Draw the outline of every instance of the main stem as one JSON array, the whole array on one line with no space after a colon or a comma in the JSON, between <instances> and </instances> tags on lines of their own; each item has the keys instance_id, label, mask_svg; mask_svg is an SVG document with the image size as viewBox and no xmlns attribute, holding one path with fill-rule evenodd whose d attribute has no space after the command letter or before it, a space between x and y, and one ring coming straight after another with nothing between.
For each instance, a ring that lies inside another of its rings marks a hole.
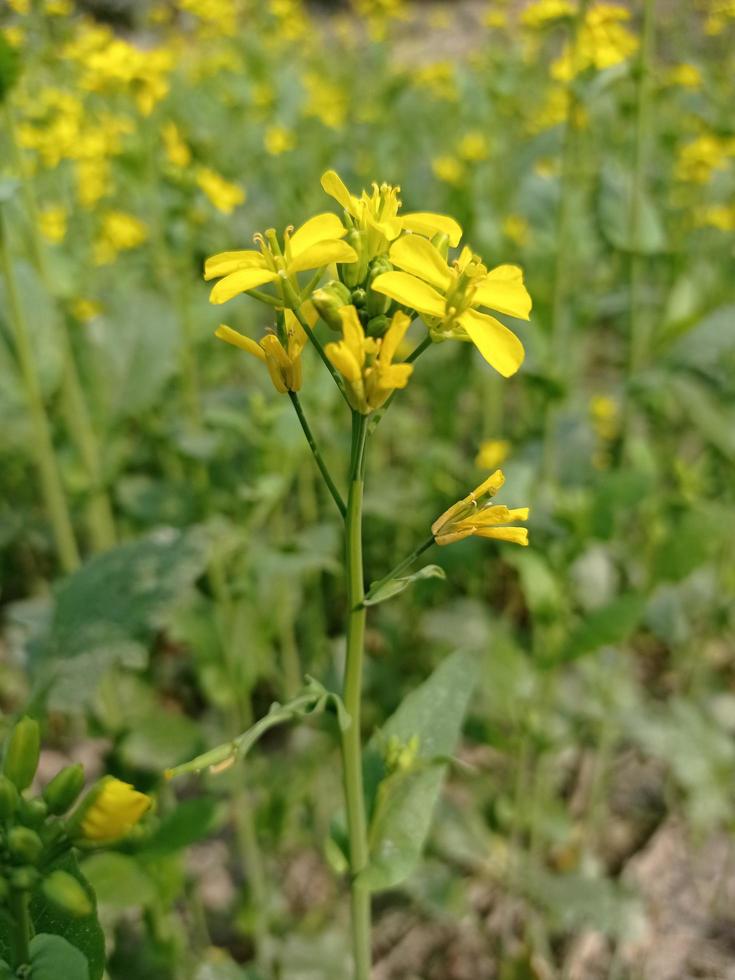
<instances>
[{"instance_id":1,"label":"main stem","mask_svg":"<svg viewBox=\"0 0 735 980\"><path fill-rule=\"evenodd\" d=\"M343 697L345 707L352 721L341 737L345 798L348 830L352 905L351 910L354 969L354 980L369 980L371 965L371 922L370 891L358 883L358 875L368 864L368 845L362 769L361 716L362 681L366 609L362 605L364 589L362 542L362 518L364 455L368 419L358 413L353 413L352 454L350 484L345 521L347 594L349 609L347 627L346 658Z\"/></svg>"}]
</instances>

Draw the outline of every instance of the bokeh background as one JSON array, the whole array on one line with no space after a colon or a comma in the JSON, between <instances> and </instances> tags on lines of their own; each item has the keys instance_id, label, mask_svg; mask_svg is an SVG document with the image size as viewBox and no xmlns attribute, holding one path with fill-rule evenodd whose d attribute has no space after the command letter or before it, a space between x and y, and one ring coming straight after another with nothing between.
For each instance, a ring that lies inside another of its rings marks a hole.
<instances>
[{"instance_id":1,"label":"bokeh background","mask_svg":"<svg viewBox=\"0 0 735 980\"><path fill-rule=\"evenodd\" d=\"M288 401L274 391L260 364L212 338L223 311L209 306L203 258L335 206L318 185L321 172L334 167L354 192L374 181L400 184L405 209L452 213L488 264L520 263L535 306L530 324L513 324L528 352L521 372L505 383L466 345L434 345L374 438L367 501L367 578L378 578L423 539L433 518L502 463L512 505L532 504L529 549L469 539L437 554L448 581L426 581L369 616L366 724L370 731L454 648L477 649L483 673L421 869L376 906L376 979L521 980L531 978L680 980L735 977L734 692L735 236L735 6L731 0L641 0L627 4L579 0L305 3L294 0L94 0L5 0L0 15L0 259L0 699L4 725L25 710L43 719L48 773L70 758L156 793L167 846L127 846L84 862L102 904L112 980L321 980L346 976L346 901L324 845L340 796L335 744L326 724L280 731L249 757L246 770L166 785L161 771L241 731L311 674L336 687L342 656L341 534ZM333 471L342 474L350 437L334 386L307 350L302 400ZM259 337L263 307L241 296L223 312L230 326Z\"/></svg>"}]
</instances>

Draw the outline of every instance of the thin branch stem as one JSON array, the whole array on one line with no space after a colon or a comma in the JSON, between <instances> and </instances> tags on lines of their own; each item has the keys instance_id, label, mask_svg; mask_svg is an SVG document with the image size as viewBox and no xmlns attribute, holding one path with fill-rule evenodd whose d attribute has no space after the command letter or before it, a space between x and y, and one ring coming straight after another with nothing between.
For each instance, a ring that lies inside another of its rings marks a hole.
<instances>
[{"instance_id":1,"label":"thin branch stem","mask_svg":"<svg viewBox=\"0 0 735 980\"><path fill-rule=\"evenodd\" d=\"M400 576L403 572L408 570L419 557L435 543L433 535L430 535L427 539L397 565L386 575L376 582L370 584L370 591L376 590L389 581Z\"/></svg>"},{"instance_id":2,"label":"thin branch stem","mask_svg":"<svg viewBox=\"0 0 735 980\"><path fill-rule=\"evenodd\" d=\"M289 390L288 394L316 463L330 493L341 515L345 517L347 509L345 503L330 474L305 416L297 393Z\"/></svg>"},{"instance_id":3,"label":"thin branch stem","mask_svg":"<svg viewBox=\"0 0 735 980\"><path fill-rule=\"evenodd\" d=\"M341 377L327 356L323 347L303 315L298 308L294 308L293 311L311 342L316 349L321 359L329 371L345 402L349 405L349 401L347 397Z\"/></svg>"}]
</instances>

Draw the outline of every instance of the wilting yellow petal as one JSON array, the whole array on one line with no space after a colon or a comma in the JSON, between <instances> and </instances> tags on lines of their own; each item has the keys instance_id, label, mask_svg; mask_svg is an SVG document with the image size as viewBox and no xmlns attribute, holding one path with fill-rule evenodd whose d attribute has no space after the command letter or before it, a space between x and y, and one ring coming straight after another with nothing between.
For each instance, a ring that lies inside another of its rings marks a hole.
<instances>
[{"instance_id":1,"label":"wilting yellow petal","mask_svg":"<svg viewBox=\"0 0 735 980\"><path fill-rule=\"evenodd\" d=\"M475 534L480 537L504 541L524 546L528 546L528 531L526 528L514 527L490 527L478 529Z\"/></svg>"},{"instance_id":2,"label":"wilting yellow petal","mask_svg":"<svg viewBox=\"0 0 735 980\"><path fill-rule=\"evenodd\" d=\"M354 215L356 211L357 200L351 194L341 179L334 170L329 170L321 176L321 185L324 191L338 202L345 210Z\"/></svg>"},{"instance_id":3,"label":"wilting yellow petal","mask_svg":"<svg viewBox=\"0 0 735 980\"><path fill-rule=\"evenodd\" d=\"M299 356L307 342L308 338L301 324L291 309L284 310L285 326L288 342L288 355L292 360Z\"/></svg>"},{"instance_id":4,"label":"wilting yellow petal","mask_svg":"<svg viewBox=\"0 0 735 980\"><path fill-rule=\"evenodd\" d=\"M272 382L279 393L285 393L288 389L285 378L291 374L292 363L278 338L272 333L263 338L261 344L264 351L266 364Z\"/></svg>"},{"instance_id":5,"label":"wilting yellow petal","mask_svg":"<svg viewBox=\"0 0 735 980\"><path fill-rule=\"evenodd\" d=\"M387 390L400 389L406 387L413 370L413 364L397 364L384 367L378 374L378 383L380 387Z\"/></svg>"},{"instance_id":6,"label":"wilting yellow petal","mask_svg":"<svg viewBox=\"0 0 735 980\"><path fill-rule=\"evenodd\" d=\"M216 337L251 354L261 360L265 360L265 355L259 344L250 338L222 323L215 332Z\"/></svg>"},{"instance_id":7,"label":"wilting yellow petal","mask_svg":"<svg viewBox=\"0 0 735 980\"><path fill-rule=\"evenodd\" d=\"M518 337L495 318L472 310L467 310L457 319L487 362L505 377L511 376L518 370L524 359L524 349Z\"/></svg>"},{"instance_id":8,"label":"wilting yellow petal","mask_svg":"<svg viewBox=\"0 0 735 980\"><path fill-rule=\"evenodd\" d=\"M454 529L450 532L442 533L439 531L432 531L436 544L442 546L457 542L472 535L474 531L470 528L458 530Z\"/></svg>"},{"instance_id":9,"label":"wilting yellow petal","mask_svg":"<svg viewBox=\"0 0 735 980\"><path fill-rule=\"evenodd\" d=\"M331 239L339 239L345 236L347 231L338 217L331 213L323 213L308 219L299 229L294 232L289 241L291 256L295 258L315 244Z\"/></svg>"},{"instance_id":10,"label":"wilting yellow petal","mask_svg":"<svg viewBox=\"0 0 735 980\"><path fill-rule=\"evenodd\" d=\"M295 256L289 264L287 270L289 274L319 268L332 262L349 263L357 261L357 254L351 246L344 242L334 239L317 242Z\"/></svg>"},{"instance_id":11,"label":"wilting yellow petal","mask_svg":"<svg viewBox=\"0 0 735 980\"><path fill-rule=\"evenodd\" d=\"M432 238L436 233L446 234L449 240L449 245L454 248L459 244L462 234L462 228L454 219L448 216L431 213L419 212L405 215L401 218L403 227L407 230L415 232Z\"/></svg>"},{"instance_id":12,"label":"wilting yellow petal","mask_svg":"<svg viewBox=\"0 0 735 980\"><path fill-rule=\"evenodd\" d=\"M397 349L411 324L411 318L401 311L397 311L393 316L390 324L382 340L378 357L382 364L389 365L392 361Z\"/></svg>"},{"instance_id":13,"label":"wilting yellow petal","mask_svg":"<svg viewBox=\"0 0 735 980\"><path fill-rule=\"evenodd\" d=\"M373 290L388 296L403 305L428 315L441 318L445 312L445 300L434 288L425 282L407 273L395 271L381 274L373 282L371 286Z\"/></svg>"},{"instance_id":14,"label":"wilting yellow petal","mask_svg":"<svg viewBox=\"0 0 735 980\"><path fill-rule=\"evenodd\" d=\"M246 268L267 268L264 257L260 252L252 250L239 251L228 251L217 254L206 259L205 263L204 280L208 281L214 278L218 278Z\"/></svg>"},{"instance_id":15,"label":"wilting yellow petal","mask_svg":"<svg viewBox=\"0 0 735 980\"><path fill-rule=\"evenodd\" d=\"M278 278L277 274L267 269L257 268L247 268L228 275L215 284L210 294L210 302L214 304L221 304L241 293L273 281Z\"/></svg>"},{"instance_id":16,"label":"wilting yellow petal","mask_svg":"<svg viewBox=\"0 0 735 980\"><path fill-rule=\"evenodd\" d=\"M329 343L325 346L325 353L333 365L346 380L353 382L360 381L362 376L361 371L361 366L356 359L353 353L344 341Z\"/></svg>"},{"instance_id":17,"label":"wilting yellow petal","mask_svg":"<svg viewBox=\"0 0 735 980\"><path fill-rule=\"evenodd\" d=\"M504 505L492 505L480 509L476 509L475 512L463 520L459 522L459 526L472 526L476 528L486 526L496 526L502 524L508 523L512 520L510 510Z\"/></svg>"},{"instance_id":18,"label":"wilting yellow petal","mask_svg":"<svg viewBox=\"0 0 735 980\"><path fill-rule=\"evenodd\" d=\"M427 239L417 235L407 235L397 240L392 246L389 253L390 262L404 271L421 279L433 286L440 291L446 291L451 281L451 275L448 265L440 253Z\"/></svg>"},{"instance_id":19,"label":"wilting yellow petal","mask_svg":"<svg viewBox=\"0 0 735 980\"><path fill-rule=\"evenodd\" d=\"M473 300L474 304L485 306L504 314L523 319L528 320L532 305L532 300L523 282L523 273L519 267L511 265L502 265L490 271L487 276L478 287Z\"/></svg>"},{"instance_id":20,"label":"wilting yellow petal","mask_svg":"<svg viewBox=\"0 0 735 980\"><path fill-rule=\"evenodd\" d=\"M366 349L365 334L354 306L350 305L341 308L339 312L342 323L344 343L350 351L359 369L364 365Z\"/></svg>"},{"instance_id":21,"label":"wilting yellow petal","mask_svg":"<svg viewBox=\"0 0 735 980\"><path fill-rule=\"evenodd\" d=\"M497 469L470 494L467 499L478 498L485 496L494 496L504 484L505 480L505 476L501 470Z\"/></svg>"}]
</instances>

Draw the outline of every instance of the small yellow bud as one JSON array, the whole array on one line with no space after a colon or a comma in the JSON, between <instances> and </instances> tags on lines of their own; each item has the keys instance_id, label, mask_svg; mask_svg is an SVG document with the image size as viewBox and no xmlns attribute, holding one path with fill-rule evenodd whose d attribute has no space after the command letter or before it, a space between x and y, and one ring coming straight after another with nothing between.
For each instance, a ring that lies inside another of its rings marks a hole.
<instances>
[{"instance_id":1,"label":"small yellow bud","mask_svg":"<svg viewBox=\"0 0 735 980\"><path fill-rule=\"evenodd\" d=\"M76 813L78 836L84 840L94 843L107 843L125 836L151 807L152 801L150 797L135 790L133 786L113 777L104 777L89 793Z\"/></svg>"}]
</instances>

